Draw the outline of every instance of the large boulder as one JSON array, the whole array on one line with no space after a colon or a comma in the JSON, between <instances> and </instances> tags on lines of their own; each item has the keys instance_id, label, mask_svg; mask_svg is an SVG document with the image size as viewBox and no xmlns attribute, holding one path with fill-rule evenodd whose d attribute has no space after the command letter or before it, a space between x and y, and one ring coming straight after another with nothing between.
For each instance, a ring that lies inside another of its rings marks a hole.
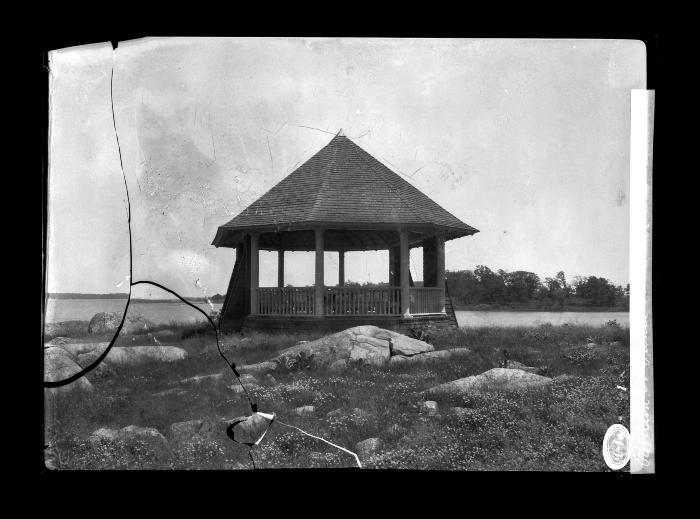
<instances>
[{"instance_id":1,"label":"large boulder","mask_svg":"<svg viewBox=\"0 0 700 519\"><path fill-rule=\"evenodd\" d=\"M78 373L83 370L75 357L61 347L57 346L44 347L44 380L48 382L55 382L64 380ZM93 391L93 386L86 376L82 376L70 384L56 388L48 388L52 392L58 391L65 392L76 390Z\"/></svg>"},{"instance_id":2,"label":"large boulder","mask_svg":"<svg viewBox=\"0 0 700 519\"><path fill-rule=\"evenodd\" d=\"M284 350L271 361L290 369L307 367L329 367L338 360L343 359L350 363L359 362L375 365L383 365L388 362L392 354L414 355L433 350L433 346L417 339L412 339L401 334L374 326L368 325L351 328L313 341L295 345Z\"/></svg>"},{"instance_id":3,"label":"large boulder","mask_svg":"<svg viewBox=\"0 0 700 519\"><path fill-rule=\"evenodd\" d=\"M87 330L90 335L99 335L116 332L121 321L123 314L119 312L101 312L94 315L90 321ZM127 316L124 322L124 325L120 333L132 334L135 333L144 333L155 327L154 323L140 316Z\"/></svg>"},{"instance_id":4,"label":"large boulder","mask_svg":"<svg viewBox=\"0 0 700 519\"><path fill-rule=\"evenodd\" d=\"M499 368L494 368L482 374L463 378L436 386L425 391L426 395L431 397L448 396L465 396L473 392L492 389L513 390L518 390L543 387L551 383L552 379L517 369Z\"/></svg>"}]
</instances>

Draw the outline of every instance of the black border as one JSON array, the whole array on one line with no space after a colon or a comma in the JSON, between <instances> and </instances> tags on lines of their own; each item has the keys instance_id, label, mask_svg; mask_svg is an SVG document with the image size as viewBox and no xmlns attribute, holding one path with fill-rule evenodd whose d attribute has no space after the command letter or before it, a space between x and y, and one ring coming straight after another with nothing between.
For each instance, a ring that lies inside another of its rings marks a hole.
<instances>
[{"instance_id":1,"label":"black border","mask_svg":"<svg viewBox=\"0 0 700 519\"><path fill-rule=\"evenodd\" d=\"M459 20L447 21L443 12L432 26L428 21L412 27L400 23L385 25L376 22L363 25L364 34L330 24L299 24L282 20L277 27L258 25L251 33L246 24L220 19L218 29L215 23L207 23L204 30L192 31L191 27L172 27L166 29L123 30L124 25L117 30L96 30L85 24L77 31L60 24L51 32L44 32L38 39L37 58L39 102L34 104L38 109L41 129L42 253L41 299L43 308L46 277L44 261L47 215L48 127L48 50L112 41L114 46L117 42L152 36L277 36L363 37L518 38L537 38L628 39L644 41L647 51L647 88L656 90L654 150L654 172L662 171L665 159L662 143L666 137L666 115L661 113L665 103L661 53L667 41L655 23L656 28L631 29L610 27L606 29L569 29L552 23L538 29L527 26L499 24L497 29L480 24L468 25L456 30ZM43 453L37 449L36 453L40 468L46 486L64 485L73 491L91 481L101 484L125 482L131 489L136 489L142 481L157 479L165 484L177 482L205 483L214 494L218 485L231 489L230 484L240 482L244 485L232 501L256 494L255 486L271 484L270 479L288 487L293 479L307 487L314 482L335 481L338 477L349 482L386 484L387 478L413 489L418 481L425 483L427 476L433 489L468 482L495 485L497 492L512 491L496 485L503 479L522 480L521 475L526 474L529 481L547 485L562 483L568 485L597 481L618 482L630 480L644 484L656 482L657 475L632 476L626 471L602 473L582 473L506 472L388 471L326 470L322 471L302 469L252 471L244 473L221 472L157 471L52 472L44 469ZM653 188L653 252L654 264L652 279L655 300L661 300L661 286L657 259L662 247L659 241L659 207L664 203L665 189L656 174ZM658 425L662 420L660 373L665 371L658 342L654 352L655 376L655 434L656 474L667 470L663 456L662 441ZM654 305L654 330L658 332L665 318L658 305ZM123 492L125 487L110 485L109 499L116 498L112 491ZM37 393L43 411L43 384L37 383ZM383 496L391 499L390 494L380 491ZM36 449L37 443L32 442L31 450ZM131 16L140 16L135 11Z\"/></svg>"}]
</instances>

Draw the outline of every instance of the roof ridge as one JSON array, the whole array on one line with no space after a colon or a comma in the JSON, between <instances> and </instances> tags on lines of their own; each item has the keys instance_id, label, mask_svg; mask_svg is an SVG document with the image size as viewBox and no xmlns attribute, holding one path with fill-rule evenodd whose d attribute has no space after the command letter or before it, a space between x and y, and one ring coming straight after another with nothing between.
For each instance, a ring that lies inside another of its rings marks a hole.
<instances>
[{"instance_id":1,"label":"roof ridge","mask_svg":"<svg viewBox=\"0 0 700 519\"><path fill-rule=\"evenodd\" d=\"M431 224L414 211L410 204L407 203L401 196L401 195L391 184L384 176L382 172L378 172L374 165L364 157L357 153L353 147L353 150L358 157L367 164L371 169L387 186L390 190L396 194L403 205L421 221L427 224ZM357 148L363 152L369 154L368 152L352 141L348 137L348 140ZM396 175L396 174L388 168L387 169Z\"/></svg>"},{"instance_id":2,"label":"roof ridge","mask_svg":"<svg viewBox=\"0 0 700 519\"><path fill-rule=\"evenodd\" d=\"M322 194L327 186L331 170L331 166L336 163L338 150L337 144L333 149L333 158L322 168L323 176L323 181L316 192L316 196L313 207L309 213L309 220L313 221L316 216L317 210L322 198ZM327 146L331 144L335 139L335 136L328 144Z\"/></svg>"}]
</instances>

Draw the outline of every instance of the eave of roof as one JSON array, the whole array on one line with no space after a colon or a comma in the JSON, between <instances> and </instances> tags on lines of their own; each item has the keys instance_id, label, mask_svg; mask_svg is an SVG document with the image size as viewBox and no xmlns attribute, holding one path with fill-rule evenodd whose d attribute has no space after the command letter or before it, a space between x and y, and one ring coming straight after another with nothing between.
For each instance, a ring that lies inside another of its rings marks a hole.
<instances>
[{"instance_id":1,"label":"eave of roof","mask_svg":"<svg viewBox=\"0 0 700 519\"><path fill-rule=\"evenodd\" d=\"M474 234L479 231L461 221L342 134L342 130L326 146L259 198L233 219L218 228L212 245L228 247L235 246L231 238L239 232L281 232L312 229L317 227L367 230L408 229L425 231L444 236L446 240Z\"/></svg>"}]
</instances>

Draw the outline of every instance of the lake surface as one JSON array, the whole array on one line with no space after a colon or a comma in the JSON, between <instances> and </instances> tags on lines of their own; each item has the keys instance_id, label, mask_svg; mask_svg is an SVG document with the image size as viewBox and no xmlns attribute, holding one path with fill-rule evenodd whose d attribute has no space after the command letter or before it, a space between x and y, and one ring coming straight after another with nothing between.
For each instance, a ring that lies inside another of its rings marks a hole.
<instances>
[{"instance_id":1,"label":"lake surface","mask_svg":"<svg viewBox=\"0 0 700 519\"><path fill-rule=\"evenodd\" d=\"M615 320L622 326L629 327L629 312L549 312L475 311L455 311L459 325L472 327L495 326L511 327L516 326L537 326L548 323L555 325L565 324L599 326L605 325L608 321ZM126 299L49 299L47 305L46 322L56 322L74 320L89 321L97 312L121 312L124 308ZM204 316L182 302L169 302L147 303L131 302L129 310L129 316L141 316L156 324L183 323L191 323L205 321ZM193 303L210 314L212 309L207 303ZM218 303L212 305L214 310L219 310L222 305Z\"/></svg>"},{"instance_id":2,"label":"lake surface","mask_svg":"<svg viewBox=\"0 0 700 519\"><path fill-rule=\"evenodd\" d=\"M473 327L496 326L504 327L527 326L538 326L544 324L560 325L567 324L573 325L604 326L608 321L615 320L620 326L629 327L629 312L564 312L530 311L519 312L515 311L454 311L460 327Z\"/></svg>"},{"instance_id":3,"label":"lake surface","mask_svg":"<svg viewBox=\"0 0 700 519\"><path fill-rule=\"evenodd\" d=\"M46 322L55 322L75 320L89 321L98 312L123 312L127 299L47 299ZM183 323L192 323L206 320L202 314L182 302L171 302L141 303L132 301L129 306L128 316L140 316L151 321L156 324L168 324L172 322ZM213 304L213 309L206 303L194 303L208 314L215 310L219 310L223 304L217 303Z\"/></svg>"}]
</instances>

